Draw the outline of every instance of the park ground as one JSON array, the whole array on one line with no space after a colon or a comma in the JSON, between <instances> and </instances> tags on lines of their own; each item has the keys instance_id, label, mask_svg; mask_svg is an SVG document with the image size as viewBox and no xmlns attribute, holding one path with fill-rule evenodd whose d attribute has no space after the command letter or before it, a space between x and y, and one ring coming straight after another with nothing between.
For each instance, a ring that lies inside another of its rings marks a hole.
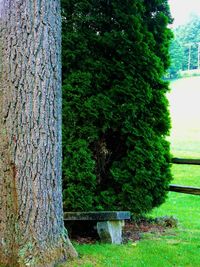
<instances>
[{"instance_id":1,"label":"park ground","mask_svg":"<svg viewBox=\"0 0 200 267\"><path fill-rule=\"evenodd\" d=\"M79 258L61 266L72 267L78 266L91 267L95 266L100 267L170 267L200 267L200 222L199 218L200 210L200 197L191 195L169 192L168 197L166 202L158 208L154 209L148 216L151 217L172 216L178 219L178 227L166 229L164 232L154 231L143 232L139 241L130 241L126 244L120 245L114 245L95 243L97 244L79 244L75 242L74 245L79 254ZM172 121L172 128L170 137L168 138L171 144L171 153L176 157L200 158L200 77L192 77L190 78L185 78L174 81L170 84L171 90L168 96ZM178 165L172 165L172 171L174 179L173 184L196 186L200 187L200 166Z\"/></svg>"}]
</instances>

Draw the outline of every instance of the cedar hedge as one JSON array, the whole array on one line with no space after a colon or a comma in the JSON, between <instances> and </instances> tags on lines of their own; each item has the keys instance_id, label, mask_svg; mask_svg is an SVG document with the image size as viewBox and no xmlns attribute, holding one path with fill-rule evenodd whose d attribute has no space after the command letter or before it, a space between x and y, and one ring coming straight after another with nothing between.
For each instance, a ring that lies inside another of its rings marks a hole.
<instances>
[{"instance_id":1,"label":"cedar hedge","mask_svg":"<svg viewBox=\"0 0 200 267\"><path fill-rule=\"evenodd\" d=\"M168 43L172 37L171 31L166 27L171 20L167 0L142 1L138 0L131 1L111 0L62 0L63 32L62 40L63 48L62 58L63 70L63 193L64 209L68 211L111 210L130 210L135 214L142 214L163 203L165 199L168 186L171 179L169 145L164 137L169 134L170 122L167 99L165 95L168 90L168 85L162 78L169 65Z\"/></svg>"}]
</instances>

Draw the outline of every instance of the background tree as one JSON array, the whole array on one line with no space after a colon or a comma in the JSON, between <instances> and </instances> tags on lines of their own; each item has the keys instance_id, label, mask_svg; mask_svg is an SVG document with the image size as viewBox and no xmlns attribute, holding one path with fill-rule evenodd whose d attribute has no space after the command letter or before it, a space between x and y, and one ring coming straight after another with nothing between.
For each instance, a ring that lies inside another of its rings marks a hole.
<instances>
[{"instance_id":1,"label":"background tree","mask_svg":"<svg viewBox=\"0 0 200 267\"><path fill-rule=\"evenodd\" d=\"M175 29L174 30L174 38L171 44L170 51L171 61L171 65L168 71L168 73L172 76L176 75L180 70L184 70L184 71L189 69L191 70L199 68L198 63L198 43L200 43L200 16L193 14L192 14L189 20L186 24L182 25L181 25ZM190 54L190 60L189 57L189 52Z\"/></svg>"},{"instance_id":2,"label":"background tree","mask_svg":"<svg viewBox=\"0 0 200 267\"><path fill-rule=\"evenodd\" d=\"M191 44L191 56L190 69L197 69L198 65L198 50L197 43L200 42L200 16L193 14L187 24L180 26L175 32L177 40L178 40L183 47L184 48L183 63L183 70L187 70L188 68L188 62L189 46L187 45Z\"/></svg>"},{"instance_id":3,"label":"background tree","mask_svg":"<svg viewBox=\"0 0 200 267\"><path fill-rule=\"evenodd\" d=\"M183 58L185 57L184 53L185 47L175 38L171 43L170 48L171 62L170 66L168 70L168 72L170 76L170 78L175 78L179 76L179 72L183 69L183 62L184 62ZM187 54L187 58L188 60L188 56Z\"/></svg>"},{"instance_id":4,"label":"background tree","mask_svg":"<svg viewBox=\"0 0 200 267\"><path fill-rule=\"evenodd\" d=\"M1 69L0 84L0 215L0 266L53 266L58 262L63 260L71 254L76 255L67 236L63 223L61 176L61 66L60 53L61 49L60 12L59 1L32 1L4 0L0 6L1 15L0 20Z\"/></svg>"},{"instance_id":5,"label":"background tree","mask_svg":"<svg viewBox=\"0 0 200 267\"><path fill-rule=\"evenodd\" d=\"M136 214L144 213L159 205L164 201L169 182L171 178L170 167L169 145L164 138L169 131L170 121L165 94L169 87L161 78L169 64L168 50L171 33L167 26L170 20L168 4L166 0L144 1L132 1L62 0L63 14L63 137L63 174L64 196L64 208L68 210L130 210Z\"/></svg>"}]
</instances>

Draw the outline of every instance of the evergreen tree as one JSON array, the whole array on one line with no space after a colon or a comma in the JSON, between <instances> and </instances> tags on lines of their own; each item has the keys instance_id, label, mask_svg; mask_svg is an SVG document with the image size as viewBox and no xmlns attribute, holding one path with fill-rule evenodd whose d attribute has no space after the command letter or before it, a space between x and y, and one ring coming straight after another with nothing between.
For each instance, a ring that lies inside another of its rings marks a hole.
<instances>
[{"instance_id":1,"label":"evergreen tree","mask_svg":"<svg viewBox=\"0 0 200 267\"><path fill-rule=\"evenodd\" d=\"M167 26L170 20L169 9L166 0L143 1L137 0L132 1L108 0L62 0L63 14L63 158L64 209L69 210L130 210L136 214L144 213L159 205L164 201L169 182L171 178L170 167L169 145L164 138L169 133L170 121L165 94L168 89L168 84L161 79L169 65L168 47L171 33Z\"/></svg>"}]
</instances>

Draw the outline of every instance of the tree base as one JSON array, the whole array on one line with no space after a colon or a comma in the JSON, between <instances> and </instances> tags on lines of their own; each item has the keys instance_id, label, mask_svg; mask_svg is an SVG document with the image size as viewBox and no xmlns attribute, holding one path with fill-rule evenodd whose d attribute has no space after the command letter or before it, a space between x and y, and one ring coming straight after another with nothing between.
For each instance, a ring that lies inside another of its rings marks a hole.
<instances>
[{"instance_id":1,"label":"tree base","mask_svg":"<svg viewBox=\"0 0 200 267\"><path fill-rule=\"evenodd\" d=\"M27 242L24 246L20 246L18 250L14 253L9 255L3 254L2 251L8 250L2 247L1 246L0 263L0 267L24 267L28 266L33 267L53 267L57 266L57 264L65 262L69 259L76 258L78 255L76 251L68 237L68 236L64 235L63 237L52 246L47 243L42 247L37 245L32 242ZM17 251L17 256L16 254Z\"/></svg>"}]
</instances>

